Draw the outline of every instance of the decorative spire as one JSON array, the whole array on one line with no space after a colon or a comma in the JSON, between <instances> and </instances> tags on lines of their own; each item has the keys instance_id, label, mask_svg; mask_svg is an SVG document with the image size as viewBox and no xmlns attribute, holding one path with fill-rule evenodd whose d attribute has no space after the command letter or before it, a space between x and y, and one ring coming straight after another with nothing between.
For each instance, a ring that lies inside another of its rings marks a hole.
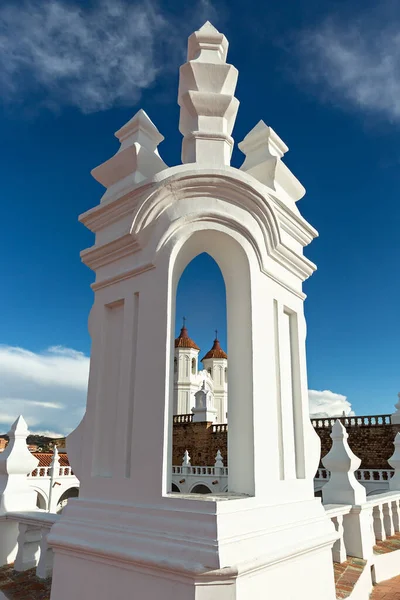
<instances>
[{"instance_id":1,"label":"decorative spire","mask_svg":"<svg viewBox=\"0 0 400 600\"><path fill-rule=\"evenodd\" d=\"M191 465L191 460L190 456L188 452L188 450L185 450L183 458L182 465L184 467L190 467Z\"/></svg>"},{"instance_id":2,"label":"decorative spire","mask_svg":"<svg viewBox=\"0 0 400 600\"><path fill-rule=\"evenodd\" d=\"M111 158L91 171L92 176L106 188L110 187L129 176L127 183L137 184L153 176L168 167L159 156L157 148L159 144L164 138L146 113L141 108L128 122L115 133L121 145L117 153Z\"/></svg>"},{"instance_id":3,"label":"decorative spire","mask_svg":"<svg viewBox=\"0 0 400 600\"><path fill-rule=\"evenodd\" d=\"M27 425L23 417L19 416L17 420L13 423L8 433L9 437L9 442L6 448L0 455L0 515L10 511L23 511L36 509L36 492L32 489L26 476L36 468L39 462L32 453L28 449L26 440L29 433Z\"/></svg>"},{"instance_id":4,"label":"decorative spire","mask_svg":"<svg viewBox=\"0 0 400 600\"><path fill-rule=\"evenodd\" d=\"M178 96L178 103L181 107L179 128L184 137L182 145L182 163L196 162L199 166L212 167L229 166L234 142L231 136L239 104L238 100L234 97L238 73L236 68L226 63L228 40L208 20L199 30L194 32L188 39L187 63L181 66Z\"/></svg>"},{"instance_id":5,"label":"decorative spire","mask_svg":"<svg viewBox=\"0 0 400 600\"><path fill-rule=\"evenodd\" d=\"M245 137L238 145L239 149L244 153L246 157L240 169L249 173L260 182L277 191L283 192L284 196L288 197L295 202L304 196L305 190L302 185L281 160L283 156L289 149L286 145L271 127L267 126L264 121L260 120L257 124Z\"/></svg>"},{"instance_id":6,"label":"decorative spire","mask_svg":"<svg viewBox=\"0 0 400 600\"><path fill-rule=\"evenodd\" d=\"M218 449L216 454L214 467L218 468L222 468L224 467L223 458L221 453L219 449Z\"/></svg>"},{"instance_id":7,"label":"decorative spire","mask_svg":"<svg viewBox=\"0 0 400 600\"><path fill-rule=\"evenodd\" d=\"M361 504L366 502L366 489L359 483L355 477L354 472L359 468L361 461L351 450L347 441L348 435L346 429L342 424L338 418L332 428L331 439L332 437L332 446L329 452L322 460L324 467L330 471L330 480L322 487L323 504Z\"/></svg>"}]
</instances>

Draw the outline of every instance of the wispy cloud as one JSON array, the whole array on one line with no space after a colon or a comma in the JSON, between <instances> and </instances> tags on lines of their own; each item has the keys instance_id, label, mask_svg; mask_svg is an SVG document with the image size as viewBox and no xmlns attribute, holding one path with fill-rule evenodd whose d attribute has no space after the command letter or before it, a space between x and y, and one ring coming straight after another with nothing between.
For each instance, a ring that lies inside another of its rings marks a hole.
<instances>
[{"instance_id":1,"label":"wispy cloud","mask_svg":"<svg viewBox=\"0 0 400 600\"><path fill-rule=\"evenodd\" d=\"M138 100L142 90L151 86L160 70L166 68L179 54L187 40L172 17L161 12L154 0L139 0L133 3L126 0L101 0L88 9L73 3L60 0L26 0L18 3L7 2L0 7L0 94L4 102L24 102L29 95L29 103L35 103L56 109L65 105L74 106L87 113L106 109L116 105L134 105ZM214 16L215 12L209 0L198 0L194 4L190 3L190 10L182 21L184 29L191 26L198 28L203 21Z\"/></svg>"},{"instance_id":2,"label":"wispy cloud","mask_svg":"<svg viewBox=\"0 0 400 600\"><path fill-rule=\"evenodd\" d=\"M320 417L333 417L342 416L344 411L346 416L355 414L354 413L351 408L351 403L348 401L346 396L327 390L321 391L313 390L309 390L309 408L310 416L315 418Z\"/></svg>"},{"instance_id":3,"label":"wispy cloud","mask_svg":"<svg viewBox=\"0 0 400 600\"><path fill-rule=\"evenodd\" d=\"M318 90L325 98L352 106L371 114L375 113L393 122L400 122L400 20L395 12L391 21L388 17L388 11L383 9L373 14L368 13L351 18L330 17L314 29L303 31L298 40L298 49L302 65L301 74L316 85Z\"/></svg>"},{"instance_id":4,"label":"wispy cloud","mask_svg":"<svg viewBox=\"0 0 400 600\"><path fill-rule=\"evenodd\" d=\"M81 419L85 408L89 366L89 358L82 353L74 350L57 346L40 353L36 353L22 348L6 346L0 346L0 433L5 433L19 414L23 415L31 432L51 431L63 435L74 429Z\"/></svg>"}]
</instances>

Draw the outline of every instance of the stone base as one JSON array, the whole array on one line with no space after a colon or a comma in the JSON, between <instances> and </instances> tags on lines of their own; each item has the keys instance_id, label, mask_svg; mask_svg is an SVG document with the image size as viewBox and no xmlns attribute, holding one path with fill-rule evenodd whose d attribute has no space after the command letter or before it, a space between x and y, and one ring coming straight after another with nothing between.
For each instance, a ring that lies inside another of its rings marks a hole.
<instances>
[{"instance_id":1,"label":"stone base","mask_svg":"<svg viewBox=\"0 0 400 600\"><path fill-rule=\"evenodd\" d=\"M69 600L74 597L89 600L123 600L131 596L147 600L263 600L267 597L292 600L304 597L308 600L335 600L335 592L331 546L337 536L319 500L279 506L260 506L255 498L238 498L228 494L220 497L179 498L165 497L158 507L113 506L81 499L68 504L59 522L52 529L48 540L55 553L51 600Z\"/></svg>"},{"instance_id":2,"label":"stone base","mask_svg":"<svg viewBox=\"0 0 400 600\"><path fill-rule=\"evenodd\" d=\"M223 569L194 576L160 568L156 570L131 564L97 561L92 557L85 558L57 553L55 558L51 600L69 600L73 598L85 598L85 600L124 600L128 598L144 600L263 600L267 598L283 600L297 600L303 598L310 600L335 600L335 591L331 553L329 549L313 551L293 558L288 558L270 566L258 567L247 573L238 573L237 569Z\"/></svg>"}]
</instances>

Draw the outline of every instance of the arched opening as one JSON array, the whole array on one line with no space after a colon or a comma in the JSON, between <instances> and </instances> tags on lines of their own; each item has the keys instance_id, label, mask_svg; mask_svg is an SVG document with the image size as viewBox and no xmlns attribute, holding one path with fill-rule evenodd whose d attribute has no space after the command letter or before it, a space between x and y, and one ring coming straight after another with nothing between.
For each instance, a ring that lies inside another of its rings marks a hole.
<instances>
[{"instance_id":1,"label":"arched opening","mask_svg":"<svg viewBox=\"0 0 400 600\"><path fill-rule=\"evenodd\" d=\"M173 402L175 414L187 416L174 419L173 432L172 464L178 467L182 464L182 459L187 446L196 450L192 451L191 462L192 467L214 466L215 461L212 439L214 433L210 423L225 423L228 402L227 385L221 386L215 392L210 373L212 368L207 360L205 365L202 360L212 349L215 336L215 330L218 329L221 347L226 348L227 344L226 325L226 295L224 279L217 263L208 253L200 253L188 263L179 279L176 293L174 363L183 354L183 347L191 356L191 374L189 379L179 375L174 381ZM201 447L196 447L196 432L209 437L208 443ZM204 396L195 396L203 390ZM211 493L207 487L202 493ZM185 439L181 435L184 429Z\"/></svg>"},{"instance_id":2,"label":"arched opening","mask_svg":"<svg viewBox=\"0 0 400 600\"><path fill-rule=\"evenodd\" d=\"M172 492L176 492L179 493L180 491L178 487L175 483L172 483L171 490Z\"/></svg>"},{"instance_id":3,"label":"arched opening","mask_svg":"<svg viewBox=\"0 0 400 600\"><path fill-rule=\"evenodd\" d=\"M190 493L197 494L207 494L211 493L211 491L206 485L202 484L198 484L194 486Z\"/></svg>"},{"instance_id":4,"label":"arched opening","mask_svg":"<svg viewBox=\"0 0 400 600\"><path fill-rule=\"evenodd\" d=\"M59 515L68 502L69 499L78 497L79 495L79 488L75 487L71 488L70 488L63 493L60 498L57 504L57 508L56 511Z\"/></svg>"},{"instance_id":5,"label":"arched opening","mask_svg":"<svg viewBox=\"0 0 400 600\"><path fill-rule=\"evenodd\" d=\"M251 271L256 275L259 271L259 264L247 241L235 232L231 234L213 229L202 229L190 234L178 243L169 257L172 267L171 272L170 299L172 310L176 308L171 323L171 338L175 338L174 324L177 315L177 326L184 309L181 298L180 287L190 271L192 261L213 259L221 271L226 291L226 338L219 332L218 336L227 351L229 365L227 386L229 406L229 433L227 437L228 457L227 462L229 467L228 486L231 493L254 495L255 487L253 395L252 348ZM208 273L205 273L205 281L200 277L192 279L192 285L200 284L197 288L197 304L203 315L208 316L209 307L216 304L210 301L213 295L213 287L207 284ZM171 464L182 465L181 451L185 449L169 442L164 460L165 492L171 489ZM205 464L203 452L200 456L192 456L191 465ZM169 407L171 423L174 391L171 384ZM208 329L203 321L201 334ZM221 433L220 427L216 426L213 431ZM214 380L210 380L215 390ZM227 427L222 432L227 433Z\"/></svg>"},{"instance_id":6,"label":"arched opening","mask_svg":"<svg viewBox=\"0 0 400 600\"><path fill-rule=\"evenodd\" d=\"M37 490L37 495L36 504L37 508L41 510L46 510L47 508L47 503L46 499L43 494L42 494L38 491Z\"/></svg>"}]
</instances>

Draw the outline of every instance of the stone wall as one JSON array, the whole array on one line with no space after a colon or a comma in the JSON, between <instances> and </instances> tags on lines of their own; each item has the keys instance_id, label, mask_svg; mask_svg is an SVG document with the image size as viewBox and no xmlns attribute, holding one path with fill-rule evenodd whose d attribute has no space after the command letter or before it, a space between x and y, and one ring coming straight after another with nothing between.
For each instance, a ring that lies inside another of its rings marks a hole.
<instances>
[{"instance_id":1,"label":"stone wall","mask_svg":"<svg viewBox=\"0 0 400 600\"><path fill-rule=\"evenodd\" d=\"M227 431L213 432L213 427L211 423L194 423L174 423L173 434L173 465L181 465L184 452L188 450L191 457L191 464L198 466L213 466L218 448L223 455L224 465L228 467L227 456ZM393 442L396 434L400 429L400 425L382 424L384 425L357 425L346 427L349 434L348 442L353 452L362 460L360 468L369 469L390 469L387 459L393 454L394 449ZM318 427L314 429L321 439L321 458L329 452L332 442L330 435L331 431L330 427Z\"/></svg>"},{"instance_id":2,"label":"stone wall","mask_svg":"<svg viewBox=\"0 0 400 600\"><path fill-rule=\"evenodd\" d=\"M346 428L349 435L348 442L355 455L362 459L360 468L369 469L390 469L387 459L391 457L394 451L394 447L393 443L396 435L400 430L400 425L383 424L385 425L358 425ZM332 443L330 436L331 431L330 428L316 428L315 430L321 440L321 457L324 457L330 450Z\"/></svg>"},{"instance_id":3,"label":"stone wall","mask_svg":"<svg viewBox=\"0 0 400 600\"><path fill-rule=\"evenodd\" d=\"M227 466L227 432L221 432L214 433L212 424L203 422L197 423L174 423L173 430L173 465L181 465L184 452L188 450L191 460L191 464L197 466L214 466L216 453L219 449L222 454L225 466Z\"/></svg>"}]
</instances>

